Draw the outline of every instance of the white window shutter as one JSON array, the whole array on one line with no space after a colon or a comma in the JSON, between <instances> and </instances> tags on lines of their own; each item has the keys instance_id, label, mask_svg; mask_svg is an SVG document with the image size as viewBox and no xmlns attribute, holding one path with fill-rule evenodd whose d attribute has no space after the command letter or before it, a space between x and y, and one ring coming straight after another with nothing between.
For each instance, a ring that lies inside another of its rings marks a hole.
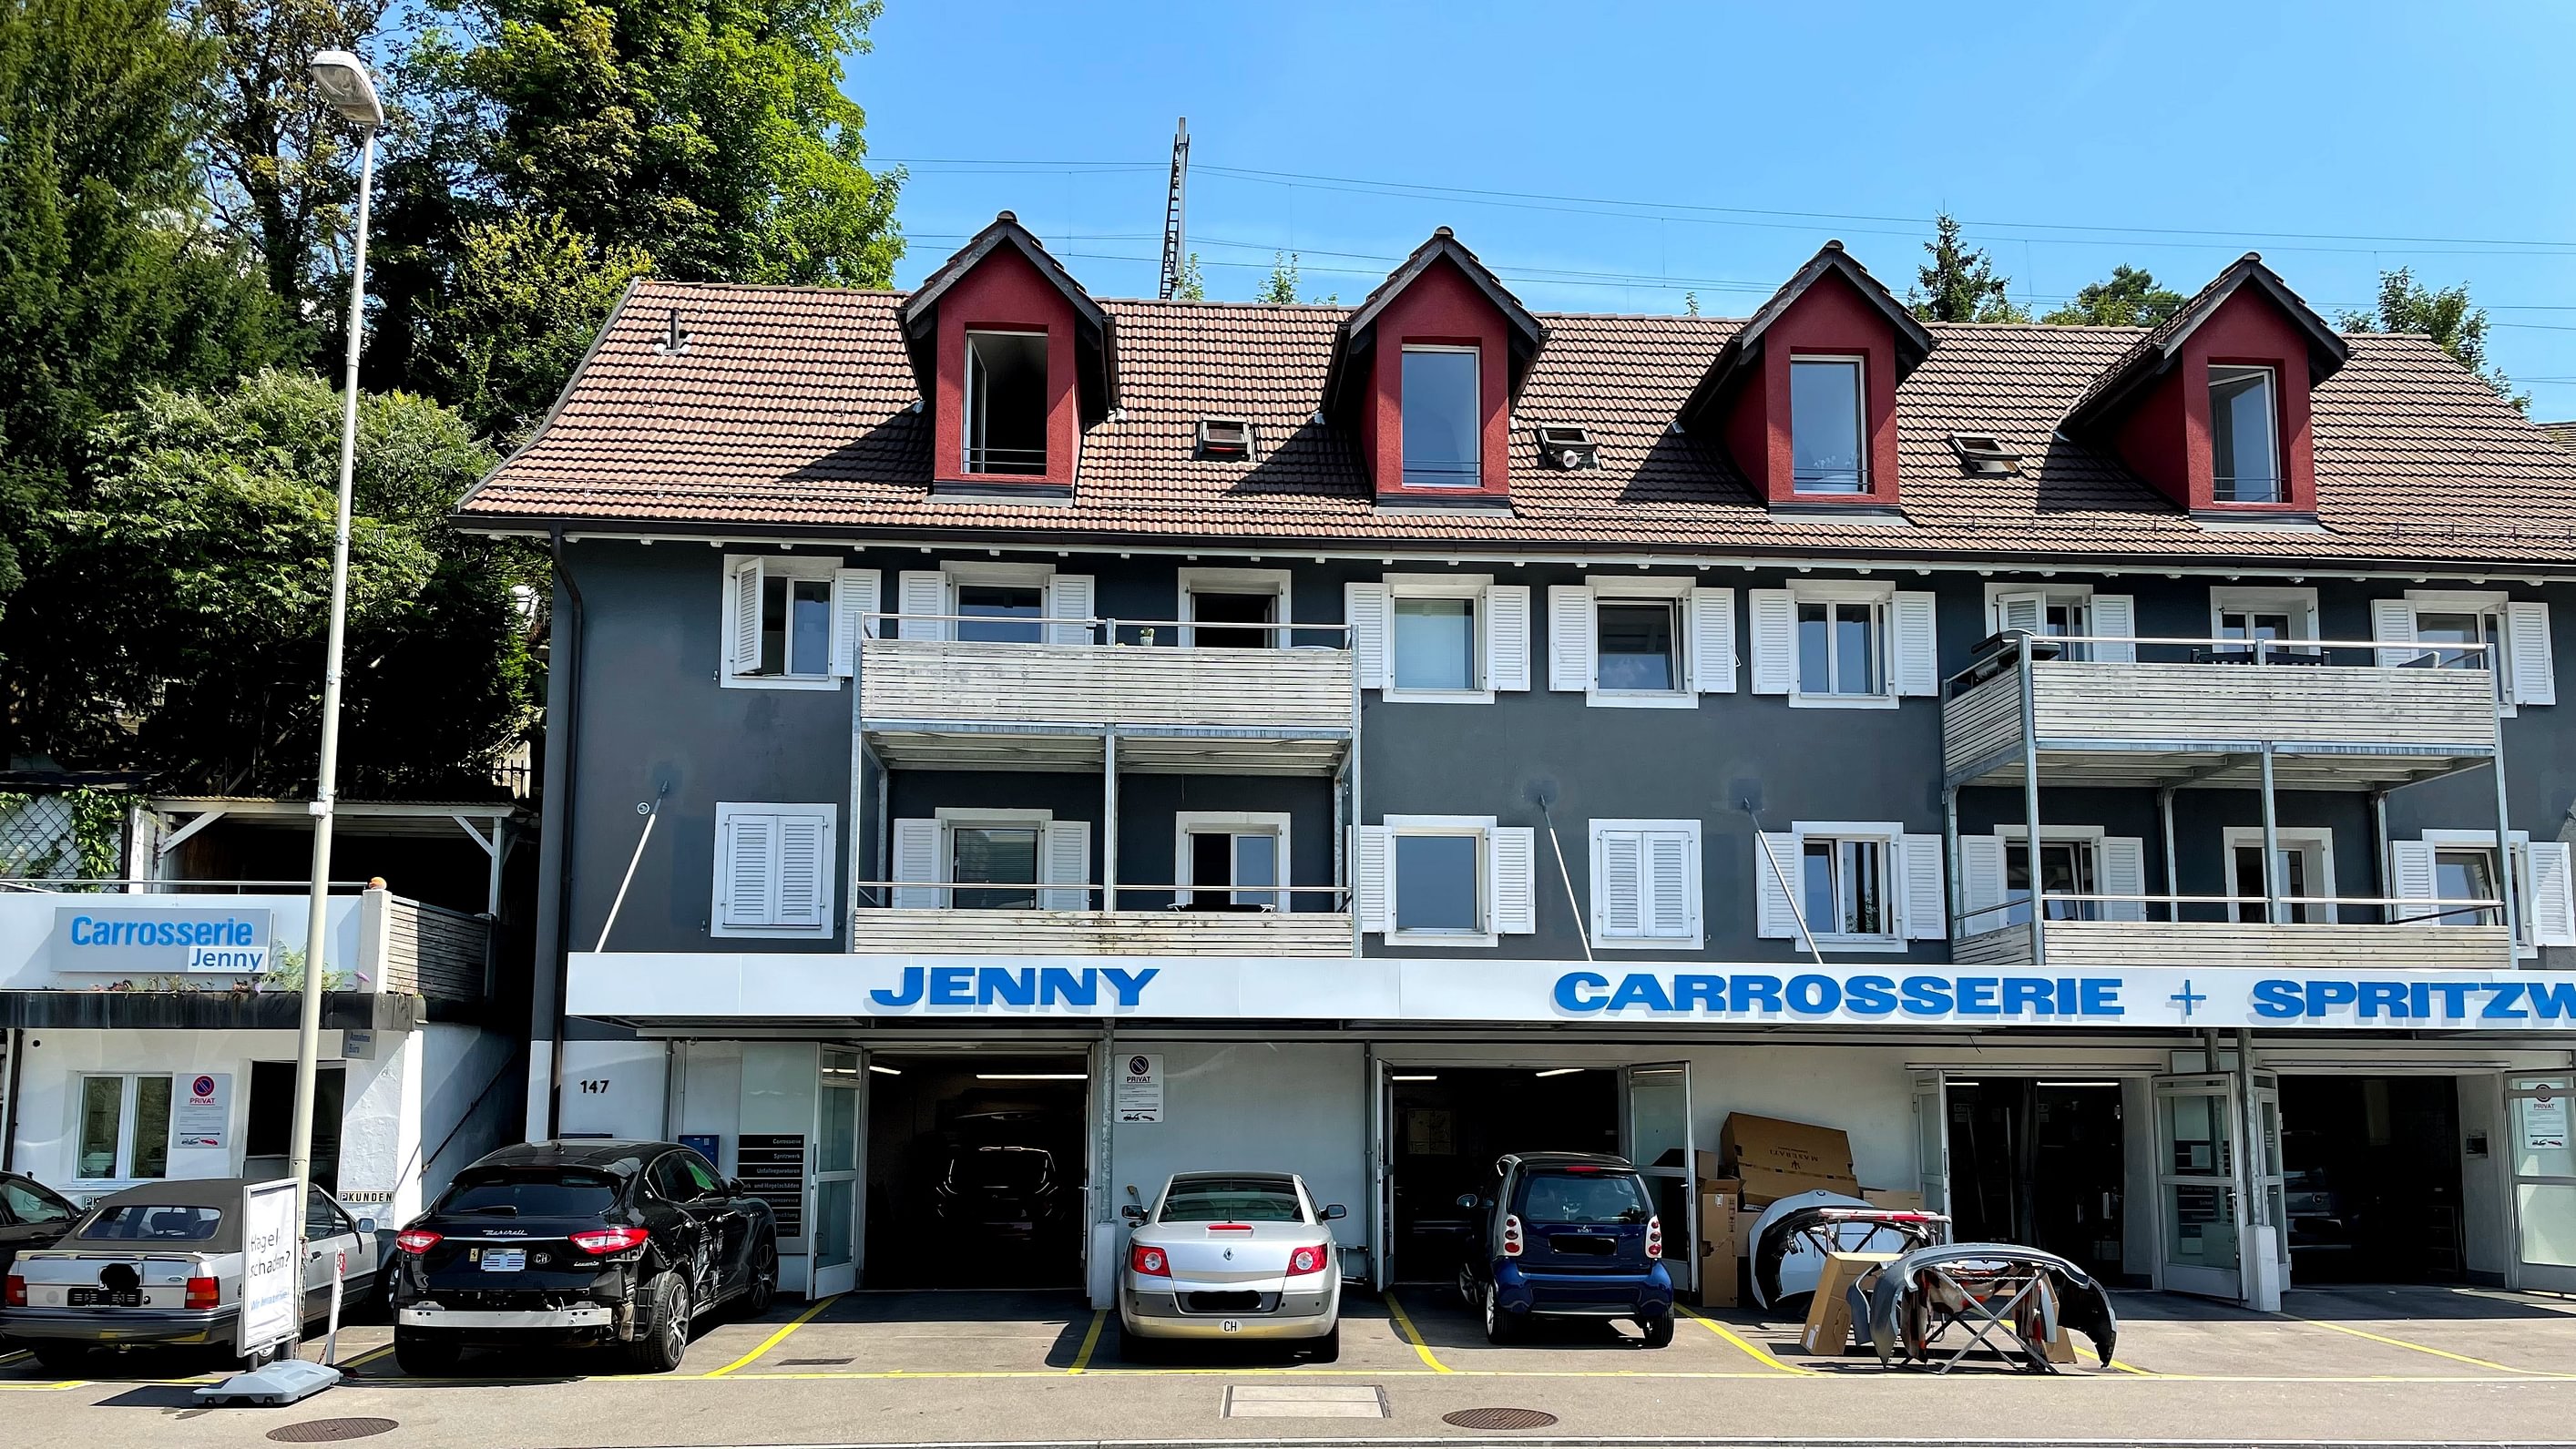
<instances>
[{"instance_id":1,"label":"white window shutter","mask_svg":"<svg viewBox=\"0 0 2576 1449\"><path fill-rule=\"evenodd\" d=\"M1593 891L1595 932L1601 939L1632 939L1647 934L1647 917L1644 832L1621 829L1600 831L1595 838Z\"/></svg>"},{"instance_id":2,"label":"white window shutter","mask_svg":"<svg viewBox=\"0 0 2576 1449\"><path fill-rule=\"evenodd\" d=\"M1527 691L1531 685L1531 591L1527 585L1491 585L1486 591L1483 613L1486 621L1487 675L1489 687L1499 691Z\"/></svg>"},{"instance_id":3,"label":"white window shutter","mask_svg":"<svg viewBox=\"0 0 2576 1449\"><path fill-rule=\"evenodd\" d=\"M1345 585L1345 605L1351 663L1359 689L1384 689L1390 603L1387 586L1382 583L1354 582Z\"/></svg>"},{"instance_id":4,"label":"white window shutter","mask_svg":"<svg viewBox=\"0 0 2576 1449\"><path fill-rule=\"evenodd\" d=\"M1753 843L1753 867L1757 900L1757 933L1761 938L1803 941L1791 892L1799 886L1802 863L1798 837L1789 832L1762 832ZM1782 888L1785 875L1787 889Z\"/></svg>"},{"instance_id":5,"label":"white window shutter","mask_svg":"<svg viewBox=\"0 0 2576 1449\"><path fill-rule=\"evenodd\" d=\"M1053 576L1048 593L1050 617L1057 621L1048 630L1050 642L1062 645L1076 645L1091 643L1094 637L1090 621L1094 611L1094 581L1092 576L1060 573Z\"/></svg>"},{"instance_id":6,"label":"white window shutter","mask_svg":"<svg viewBox=\"0 0 2576 1449\"><path fill-rule=\"evenodd\" d=\"M1936 617L1936 595L1927 591L1897 591L1890 610L1892 655L1891 675L1894 695L1911 697L1938 696L1940 683Z\"/></svg>"},{"instance_id":7,"label":"white window shutter","mask_svg":"<svg viewBox=\"0 0 2576 1449\"><path fill-rule=\"evenodd\" d=\"M819 813L796 813L777 816L777 904L774 924L783 927L828 928L830 914L832 859L832 819Z\"/></svg>"},{"instance_id":8,"label":"white window shutter","mask_svg":"<svg viewBox=\"0 0 2576 1449\"><path fill-rule=\"evenodd\" d=\"M754 674L759 667L763 593L763 567L760 559L743 560L734 567L728 581L726 668L730 675Z\"/></svg>"},{"instance_id":9,"label":"white window shutter","mask_svg":"<svg viewBox=\"0 0 2576 1449\"><path fill-rule=\"evenodd\" d=\"M1580 585L1555 585L1549 587L1549 688L1554 691L1584 692L1592 688L1596 622L1590 588Z\"/></svg>"},{"instance_id":10,"label":"white window shutter","mask_svg":"<svg viewBox=\"0 0 2576 1449\"><path fill-rule=\"evenodd\" d=\"M2145 848L2143 839L2136 837L2106 837L2101 844L2099 891L2108 896L2136 896L2145 894ZM2100 915L2104 920L2142 922L2147 919L2146 903L2138 900L2109 900L2101 903Z\"/></svg>"},{"instance_id":11,"label":"white window shutter","mask_svg":"<svg viewBox=\"0 0 2576 1449\"><path fill-rule=\"evenodd\" d=\"M1736 687L1734 590L1722 588L1693 588L1687 599L1687 658L1688 688L1694 693L1733 693Z\"/></svg>"},{"instance_id":12,"label":"white window shutter","mask_svg":"<svg viewBox=\"0 0 2576 1449\"><path fill-rule=\"evenodd\" d=\"M1527 827L1494 827L1488 832L1487 851L1490 875L1491 929L1496 934L1531 934L1536 931L1535 908L1536 878L1533 828Z\"/></svg>"},{"instance_id":13,"label":"white window shutter","mask_svg":"<svg viewBox=\"0 0 2576 1449\"><path fill-rule=\"evenodd\" d=\"M2092 597L2090 634L2104 638L2131 639L2135 637L2134 596L2122 594L2097 594ZM2136 662L2136 646L2131 643L2096 643L2089 646L2091 659L2096 662L2126 664Z\"/></svg>"},{"instance_id":14,"label":"white window shutter","mask_svg":"<svg viewBox=\"0 0 2576 1449\"><path fill-rule=\"evenodd\" d=\"M1353 892L1361 930L1365 932L1383 932L1391 929L1389 867L1391 852L1390 832L1386 826L1364 826L1356 827L1355 835Z\"/></svg>"},{"instance_id":15,"label":"white window shutter","mask_svg":"<svg viewBox=\"0 0 2576 1449\"><path fill-rule=\"evenodd\" d=\"M2412 604L2406 599L2378 599L2371 602L2374 640L2384 644L2393 643L2411 645L2415 639L2415 617ZM2382 648L2377 653L2377 664L2392 667L2408 665L2423 656L2413 648Z\"/></svg>"},{"instance_id":16,"label":"white window shutter","mask_svg":"<svg viewBox=\"0 0 2576 1449\"><path fill-rule=\"evenodd\" d=\"M2047 594L2040 592L2017 592L1996 594L1993 607L1994 633L2005 634L2019 631L2037 635L2043 632L2046 615Z\"/></svg>"},{"instance_id":17,"label":"white window shutter","mask_svg":"<svg viewBox=\"0 0 2576 1449\"><path fill-rule=\"evenodd\" d=\"M952 630L945 616L950 613L947 577L942 571L904 571L899 574L899 612L906 617L901 618L901 637L907 640L944 640L951 636Z\"/></svg>"},{"instance_id":18,"label":"white window shutter","mask_svg":"<svg viewBox=\"0 0 2576 1449\"><path fill-rule=\"evenodd\" d=\"M2420 840L2392 840L2389 844L2388 895L2403 901L2433 901L2438 895L2437 876L2434 845ZM2428 906L2417 908L2398 906L2389 911L2389 919L2428 918L2413 920L2414 924L2438 924L2442 918L2437 913L2448 908Z\"/></svg>"},{"instance_id":19,"label":"white window shutter","mask_svg":"<svg viewBox=\"0 0 2576 1449\"><path fill-rule=\"evenodd\" d=\"M1746 592L1751 619L1751 689L1754 694L1783 695L1793 693L1797 680L1797 631L1795 598L1790 590L1757 589Z\"/></svg>"},{"instance_id":20,"label":"white window shutter","mask_svg":"<svg viewBox=\"0 0 2576 1449\"><path fill-rule=\"evenodd\" d=\"M1906 833L1897 841L1903 892L1904 936L1910 939L1946 939L1948 935L1948 911L1943 868L1943 838L1937 833Z\"/></svg>"},{"instance_id":21,"label":"white window shutter","mask_svg":"<svg viewBox=\"0 0 2576 1449\"><path fill-rule=\"evenodd\" d=\"M892 823L890 878L899 882L934 882L942 877L940 853L942 832L938 820L931 818L896 819ZM944 891L931 884L901 884L891 889L890 901L894 908L924 909L939 908L947 903Z\"/></svg>"},{"instance_id":22,"label":"white window shutter","mask_svg":"<svg viewBox=\"0 0 2576 1449\"><path fill-rule=\"evenodd\" d=\"M2553 705L2555 701L2553 660L2547 603L2516 601L2506 604L2506 649L2510 696L2516 705Z\"/></svg>"},{"instance_id":23,"label":"white window shutter","mask_svg":"<svg viewBox=\"0 0 2576 1449\"><path fill-rule=\"evenodd\" d=\"M1648 891L1644 925L1648 934L1662 940L1689 940L1700 936L1696 861L1692 835L1685 831L1653 831L1644 836L1644 880Z\"/></svg>"},{"instance_id":24,"label":"white window shutter","mask_svg":"<svg viewBox=\"0 0 2576 1449\"><path fill-rule=\"evenodd\" d=\"M1041 910L1076 911L1088 909L1091 892L1082 886L1089 878L1091 855L1091 822L1078 820L1051 820L1042 827L1042 881L1067 888L1046 890L1038 893Z\"/></svg>"},{"instance_id":25,"label":"white window shutter","mask_svg":"<svg viewBox=\"0 0 2576 1449\"><path fill-rule=\"evenodd\" d=\"M776 894L779 856L779 818L772 815L737 813L728 816L722 844L725 854L725 898L719 905L719 919L728 927L758 928L779 925Z\"/></svg>"},{"instance_id":26,"label":"white window shutter","mask_svg":"<svg viewBox=\"0 0 2576 1449\"><path fill-rule=\"evenodd\" d=\"M881 573L873 569L839 569L833 578L831 673L844 677L855 676L859 640L877 633L877 621L866 616L880 611Z\"/></svg>"},{"instance_id":27,"label":"white window shutter","mask_svg":"<svg viewBox=\"0 0 2576 1449\"><path fill-rule=\"evenodd\" d=\"M2534 944L2546 946L2576 946L2576 881L2571 881L2571 847L2564 841L2538 841L2530 844L2525 858L2530 882L2528 895Z\"/></svg>"},{"instance_id":28,"label":"white window shutter","mask_svg":"<svg viewBox=\"0 0 2576 1449\"><path fill-rule=\"evenodd\" d=\"M2006 841L1997 835L1962 836L1959 844L1963 917L1959 928L1962 937L2002 928L2009 921L2002 909L2007 894Z\"/></svg>"}]
</instances>

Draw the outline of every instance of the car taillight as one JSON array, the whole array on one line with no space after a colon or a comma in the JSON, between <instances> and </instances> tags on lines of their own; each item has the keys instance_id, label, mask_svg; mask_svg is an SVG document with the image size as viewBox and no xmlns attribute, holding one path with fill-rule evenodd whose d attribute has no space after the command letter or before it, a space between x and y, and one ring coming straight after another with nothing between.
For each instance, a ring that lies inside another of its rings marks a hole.
<instances>
[{"instance_id":1,"label":"car taillight","mask_svg":"<svg viewBox=\"0 0 2576 1449\"><path fill-rule=\"evenodd\" d=\"M422 1254L442 1240L443 1235L434 1231L414 1229L401 1232L395 1237L395 1245L401 1251L414 1254Z\"/></svg>"},{"instance_id":2,"label":"car taillight","mask_svg":"<svg viewBox=\"0 0 2576 1449\"><path fill-rule=\"evenodd\" d=\"M638 1226L619 1226L577 1232L570 1235L570 1242L579 1250L594 1255L603 1255L625 1251L642 1245L649 1237L648 1229Z\"/></svg>"},{"instance_id":3,"label":"car taillight","mask_svg":"<svg viewBox=\"0 0 2576 1449\"><path fill-rule=\"evenodd\" d=\"M219 1301L219 1289L218 1280L212 1277L193 1277L187 1280L184 1306L191 1310L216 1308Z\"/></svg>"},{"instance_id":4,"label":"car taillight","mask_svg":"<svg viewBox=\"0 0 2576 1449\"><path fill-rule=\"evenodd\" d=\"M1291 1277L1321 1272L1327 1264L1328 1256L1325 1246L1315 1245L1296 1248L1289 1258L1288 1273Z\"/></svg>"},{"instance_id":5,"label":"car taillight","mask_svg":"<svg viewBox=\"0 0 2576 1449\"><path fill-rule=\"evenodd\" d=\"M1130 1265L1132 1270L1142 1275L1149 1276L1170 1277L1166 1253L1160 1248L1142 1245L1131 1245Z\"/></svg>"},{"instance_id":6,"label":"car taillight","mask_svg":"<svg viewBox=\"0 0 2576 1449\"><path fill-rule=\"evenodd\" d=\"M1646 1227L1645 1247L1646 1256L1651 1260L1660 1259L1664 1252L1663 1235L1659 1217L1650 1217Z\"/></svg>"},{"instance_id":7,"label":"car taillight","mask_svg":"<svg viewBox=\"0 0 2576 1449\"><path fill-rule=\"evenodd\" d=\"M1506 1215L1503 1225L1502 1254L1507 1258L1517 1258L1523 1252L1523 1238L1522 1225L1516 1215Z\"/></svg>"},{"instance_id":8,"label":"car taillight","mask_svg":"<svg viewBox=\"0 0 2576 1449\"><path fill-rule=\"evenodd\" d=\"M10 1274L5 1279L5 1307L28 1307L26 1281L22 1275Z\"/></svg>"}]
</instances>

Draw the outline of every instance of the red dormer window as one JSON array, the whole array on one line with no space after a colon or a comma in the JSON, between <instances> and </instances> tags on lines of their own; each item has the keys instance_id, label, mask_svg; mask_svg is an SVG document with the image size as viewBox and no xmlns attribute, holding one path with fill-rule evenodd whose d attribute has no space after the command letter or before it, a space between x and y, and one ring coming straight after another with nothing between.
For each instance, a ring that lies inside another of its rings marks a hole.
<instances>
[{"instance_id":1,"label":"red dormer window","mask_svg":"<svg viewBox=\"0 0 2576 1449\"><path fill-rule=\"evenodd\" d=\"M1484 487L1482 438L1485 420L1480 375L1479 346L1406 342L1401 351L1400 417L1402 482L1405 487L1474 489Z\"/></svg>"},{"instance_id":2,"label":"red dormer window","mask_svg":"<svg viewBox=\"0 0 2576 1449\"><path fill-rule=\"evenodd\" d=\"M2279 504L2288 500L2278 441L2276 369L2267 365L2211 364L2207 380L2212 466L2212 500L2214 504Z\"/></svg>"},{"instance_id":3,"label":"red dormer window","mask_svg":"<svg viewBox=\"0 0 2576 1449\"><path fill-rule=\"evenodd\" d=\"M963 472L1042 477L1048 473L1049 339L1046 332L969 329L964 330L964 407Z\"/></svg>"},{"instance_id":4,"label":"red dormer window","mask_svg":"<svg viewBox=\"0 0 2576 1449\"><path fill-rule=\"evenodd\" d=\"M1546 335L1535 318L1443 227L1373 292L1345 321L1327 380L1325 410L1355 427L1379 503L1399 507L1507 507L1511 400Z\"/></svg>"},{"instance_id":5,"label":"red dormer window","mask_svg":"<svg viewBox=\"0 0 2576 1449\"><path fill-rule=\"evenodd\" d=\"M1790 420L1793 493L1800 495L1857 495L1871 492L1867 436L1867 357L1793 355L1790 366Z\"/></svg>"}]
</instances>

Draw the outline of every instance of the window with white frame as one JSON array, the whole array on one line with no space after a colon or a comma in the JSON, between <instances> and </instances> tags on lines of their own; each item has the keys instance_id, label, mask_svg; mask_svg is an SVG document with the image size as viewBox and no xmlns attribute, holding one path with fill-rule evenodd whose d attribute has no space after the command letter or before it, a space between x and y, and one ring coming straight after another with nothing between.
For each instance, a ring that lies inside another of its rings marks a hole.
<instances>
[{"instance_id":1,"label":"window with white frame","mask_svg":"<svg viewBox=\"0 0 2576 1449\"><path fill-rule=\"evenodd\" d=\"M1800 356L1792 358L1790 372L1793 490L1798 493L1853 494L1870 492L1866 442L1864 358L1853 356Z\"/></svg>"},{"instance_id":2,"label":"window with white frame","mask_svg":"<svg viewBox=\"0 0 2576 1449\"><path fill-rule=\"evenodd\" d=\"M2139 837L2112 836L2094 825L2044 825L2040 837L2038 890L2048 921L2144 921L2147 914L2144 840ZM1958 841L1962 915L1957 934L1962 938L2006 927L2027 926L2032 917L2032 870L2026 825L2001 825L1989 834L1963 834Z\"/></svg>"},{"instance_id":3,"label":"window with white frame","mask_svg":"<svg viewBox=\"0 0 2576 1449\"><path fill-rule=\"evenodd\" d=\"M87 1181L162 1179L168 1176L174 1078L167 1074L98 1074L79 1076L79 1116L76 1129L75 1177Z\"/></svg>"},{"instance_id":4,"label":"window with white frame","mask_svg":"<svg viewBox=\"0 0 2576 1449\"><path fill-rule=\"evenodd\" d=\"M1735 668L1734 591L1694 587L1691 579L1647 576L1581 585L1555 585L1548 588L1548 686L1552 691L1584 691L1595 706L1690 707L1698 694L1733 691Z\"/></svg>"},{"instance_id":5,"label":"window with white frame","mask_svg":"<svg viewBox=\"0 0 2576 1449\"><path fill-rule=\"evenodd\" d=\"M829 938L833 934L837 863L834 848L837 806L825 804L720 803L717 807L714 901L710 932L718 936Z\"/></svg>"},{"instance_id":6,"label":"window with white frame","mask_svg":"<svg viewBox=\"0 0 2576 1449\"><path fill-rule=\"evenodd\" d=\"M1048 376L1049 338L1045 331L968 330L965 335L963 471L971 474L1042 475L1047 471Z\"/></svg>"},{"instance_id":7,"label":"window with white frame","mask_svg":"<svg viewBox=\"0 0 2576 1449\"><path fill-rule=\"evenodd\" d=\"M2373 600L2373 629L2381 665L2493 671L2502 702L2511 707L2555 704L2554 651L2547 603L2514 600L2500 591L2409 590L2403 598Z\"/></svg>"},{"instance_id":8,"label":"window with white frame","mask_svg":"<svg viewBox=\"0 0 2576 1449\"><path fill-rule=\"evenodd\" d=\"M2331 831L2303 828L2277 828L2280 893L2285 899L2280 920L2290 924L2332 923L2337 920L2337 908L2329 898L2336 895ZM2240 923L2262 923L2268 921L2262 831L2259 826L2224 827L2223 841L2228 863L2230 893L2238 898L2232 914Z\"/></svg>"},{"instance_id":9,"label":"window with white frame","mask_svg":"<svg viewBox=\"0 0 2576 1449\"><path fill-rule=\"evenodd\" d=\"M1092 905L1091 821L1057 819L1050 809L941 807L930 817L897 818L891 822L890 903L896 908L986 910L1084 910Z\"/></svg>"},{"instance_id":10,"label":"window with white frame","mask_svg":"<svg viewBox=\"0 0 2576 1449\"><path fill-rule=\"evenodd\" d=\"M2039 845L2040 893L2048 920L2102 920L2102 902L2087 898L2101 894L2097 840L2089 837L2050 838L2044 833ZM2007 914L2007 924L2026 924L2029 918L2032 883L2031 849L2026 838L2007 840L2004 847L2006 896L2022 902Z\"/></svg>"},{"instance_id":11,"label":"window with white frame","mask_svg":"<svg viewBox=\"0 0 2576 1449\"><path fill-rule=\"evenodd\" d=\"M1896 590L1886 585L1852 581L1803 580L1786 589L1756 589L1748 592L1754 693L1787 695L1792 706L1886 708L1902 697L1937 695L1940 681L1934 594Z\"/></svg>"},{"instance_id":12,"label":"window with white frame","mask_svg":"<svg viewBox=\"0 0 2576 1449\"><path fill-rule=\"evenodd\" d=\"M1380 688L1391 702L1491 703L1495 692L1529 689L1530 597L1528 586L1495 584L1490 575L1394 574L1379 582L1354 582L1345 587L1353 664L1362 688Z\"/></svg>"},{"instance_id":13,"label":"window with white frame","mask_svg":"<svg viewBox=\"0 0 2576 1449\"><path fill-rule=\"evenodd\" d=\"M1269 627L1289 622L1290 576L1287 570L1182 568L1179 573L1183 646L1199 648L1282 648L1290 643L1287 629Z\"/></svg>"},{"instance_id":14,"label":"window with white frame","mask_svg":"<svg viewBox=\"0 0 2576 1449\"><path fill-rule=\"evenodd\" d=\"M1756 837L1754 861L1758 935L1770 939L1804 940L1802 925L1819 948L1861 951L1901 951L1907 939L1938 939L1946 933L1947 919L1940 835L1908 832L1895 822L1796 822L1788 832L1766 832Z\"/></svg>"},{"instance_id":15,"label":"window with white frame","mask_svg":"<svg viewBox=\"0 0 2576 1449\"><path fill-rule=\"evenodd\" d=\"M1481 488L1482 413L1478 348L1473 346L1407 345L1401 348L1400 415L1403 485L1408 487Z\"/></svg>"},{"instance_id":16,"label":"window with white frame","mask_svg":"<svg viewBox=\"0 0 2576 1449\"><path fill-rule=\"evenodd\" d=\"M1288 885L1290 816L1284 812L1180 812L1175 815L1177 877L1181 909L1204 911L1274 911L1292 909L1294 898L1275 888Z\"/></svg>"},{"instance_id":17,"label":"window with white frame","mask_svg":"<svg viewBox=\"0 0 2576 1449\"><path fill-rule=\"evenodd\" d=\"M725 660L720 680L730 687L837 688L837 679L851 675L858 639L878 632L869 616L879 608L880 573L876 570L842 568L835 559L731 555L724 560L725 585L721 613Z\"/></svg>"},{"instance_id":18,"label":"window with white frame","mask_svg":"<svg viewBox=\"0 0 2576 1449\"><path fill-rule=\"evenodd\" d=\"M2502 867L2497 857L2496 833L2491 830L2429 829L2416 838L2389 841L2389 894L2402 902L2425 901L2424 907L2402 904L2394 911L2398 919L2419 924L2458 926L2503 924L2502 906L2481 906L2465 902L2502 901ZM2519 956L2536 956L2538 946L2576 946L2576 871L2571 870L2571 846L2565 841L2532 841L2526 831L2508 831Z\"/></svg>"},{"instance_id":19,"label":"window with white frame","mask_svg":"<svg viewBox=\"0 0 2576 1449\"><path fill-rule=\"evenodd\" d=\"M1357 883L1363 930L1384 932L1389 943L1491 947L1501 935L1535 932L1535 834L1529 827L1502 827L1490 816L1389 816L1383 824L1358 830Z\"/></svg>"},{"instance_id":20,"label":"window with white frame","mask_svg":"<svg viewBox=\"0 0 2576 1449\"><path fill-rule=\"evenodd\" d=\"M1094 599L1093 576L1060 572L1047 564L957 561L938 569L901 572L898 577L897 632L905 640L947 640L973 643L1084 644L1097 642L1091 620Z\"/></svg>"},{"instance_id":21,"label":"window with white frame","mask_svg":"<svg viewBox=\"0 0 2576 1449\"><path fill-rule=\"evenodd\" d=\"M1594 945L1606 949L1700 949L1704 940L1701 909L1700 825L1697 820L1603 820L1591 822L1591 914Z\"/></svg>"},{"instance_id":22,"label":"window with white frame","mask_svg":"<svg viewBox=\"0 0 2576 1449\"><path fill-rule=\"evenodd\" d=\"M2274 371L2265 366L2213 365L2209 368L2209 386L2214 502L2242 504L2276 504L2287 500L2277 444Z\"/></svg>"},{"instance_id":23,"label":"window with white frame","mask_svg":"<svg viewBox=\"0 0 2576 1449\"><path fill-rule=\"evenodd\" d=\"M2026 632L2040 639L2080 639L2089 641L2059 645L2061 659L2125 663L2135 662L2135 645L2110 642L2134 637L2134 598L2130 595L2099 594L2089 585L2018 583L1986 585L1988 627L1991 634Z\"/></svg>"},{"instance_id":24,"label":"window with white frame","mask_svg":"<svg viewBox=\"0 0 2576 1449\"><path fill-rule=\"evenodd\" d=\"M2316 590L2303 588L2214 587L2210 590L2212 637L2226 641L2213 652L2222 660L2251 660L2255 655L2253 641L2312 641L2320 638ZM2264 650L2265 659L2289 657L2314 658L2315 650Z\"/></svg>"}]
</instances>

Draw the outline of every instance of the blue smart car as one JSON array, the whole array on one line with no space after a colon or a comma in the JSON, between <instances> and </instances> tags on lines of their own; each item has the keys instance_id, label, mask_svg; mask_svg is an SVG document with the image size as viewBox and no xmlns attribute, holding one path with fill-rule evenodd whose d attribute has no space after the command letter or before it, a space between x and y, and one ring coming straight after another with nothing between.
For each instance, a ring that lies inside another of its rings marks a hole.
<instances>
[{"instance_id":1,"label":"blue smart car","mask_svg":"<svg viewBox=\"0 0 2576 1449\"><path fill-rule=\"evenodd\" d=\"M1471 1309L1481 1310L1488 1339L1499 1344L1517 1337L1535 1316L1623 1318L1638 1324L1647 1347L1666 1347L1674 1333L1673 1282L1663 1262L1664 1232L1644 1179L1626 1159L1607 1154L1534 1152L1500 1157L1485 1194L1460 1197L1459 1206L1481 1215L1483 1241L1470 1251L1460 1273L1459 1289Z\"/></svg>"}]
</instances>

